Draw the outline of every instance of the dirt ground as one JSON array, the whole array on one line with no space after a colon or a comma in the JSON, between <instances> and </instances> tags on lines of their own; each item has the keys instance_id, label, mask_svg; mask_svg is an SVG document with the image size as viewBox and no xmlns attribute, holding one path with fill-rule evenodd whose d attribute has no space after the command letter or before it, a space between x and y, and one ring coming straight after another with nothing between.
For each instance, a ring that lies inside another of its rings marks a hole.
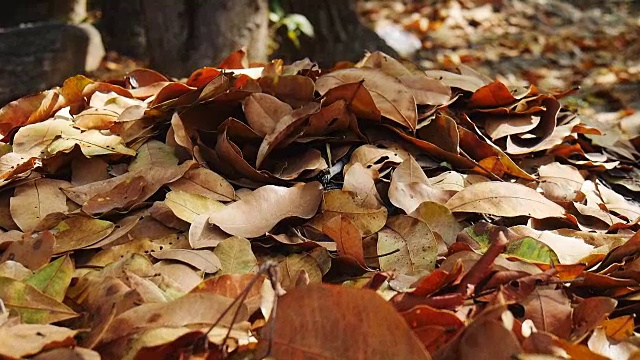
<instances>
[{"instance_id":1,"label":"dirt ground","mask_svg":"<svg viewBox=\"0 0 640 360\"><path fill-rule=\"evenodd\" d=\"M420 46L413 55L413 59L425 68L453 69L462 63L490 76L517 83L531 83L548 90L564 90L579 86L581 90L569 99L587 115L604 112L622 111L640 108L640 1L634 0L609 1L603 0L581 0L565 1L543 0L502 0L402 1L375 0L359 2L363 19L376 29L391 27L403 35L395 37L407 41L419 41Z\"/></svg>"}]
</instances>

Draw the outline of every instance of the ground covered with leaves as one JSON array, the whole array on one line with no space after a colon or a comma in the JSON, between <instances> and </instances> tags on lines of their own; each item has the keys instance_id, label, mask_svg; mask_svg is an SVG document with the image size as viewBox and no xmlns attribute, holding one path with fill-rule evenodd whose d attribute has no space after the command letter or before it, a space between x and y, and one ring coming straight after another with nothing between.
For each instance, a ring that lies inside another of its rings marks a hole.
<instances>
[{"instance_id":1,"label":"ground covered with leaves","mask_svg":"<svg viewBox=\"0 0 640 360\"><path fill-rule=\"evenodd\" d=\"M393 359L638 358L640 351L635 315L640 309L640 205L629 198L640 192L640 118L631 116L606 122L587 121L561 103L572 91L546 92L534 86L505 85L462 65L458 71L423 70L380 53L369 54L359 63L323 71L308 59L288 65L275 61L262 68L246 69L240 51L215 68L198 69L187 79L175 81L143 68L111 82L96 82L80 75L69 79L60 87L12 102L0 110L2 143L0 209L0 357L7 358L157 359L162 358Z\"/></svg>"}]
</instances>

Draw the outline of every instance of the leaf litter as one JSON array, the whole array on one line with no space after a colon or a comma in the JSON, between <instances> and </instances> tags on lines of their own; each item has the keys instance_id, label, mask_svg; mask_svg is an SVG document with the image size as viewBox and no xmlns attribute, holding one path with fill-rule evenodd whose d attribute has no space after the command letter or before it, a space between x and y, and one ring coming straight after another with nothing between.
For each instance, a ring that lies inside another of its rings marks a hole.
<instances>
[{"instance_id":1,"label":"leaf litter","mask_svg":"<svg viewBox=\"0 0 640 360\"><path fill-rule=\"evenodd\" d=\"M189 358L351 358L462 359L548 356L591 358L632 358L640 354L635 314L640 310L640 205L628 195L638 196L634 182L610 180L638 178L638 165L613 156L596 138L607 132L602 123L588 124L560 101L563 95L534 88L510 87L462 67L460 72L422 71L382 53L375 53L337 70L320 70L309 60L286 66L276 59L259 70L200 68L184 84L143 68L127 75L140 81L95 82L80 75L69 79L60 87L12 102L0 111L0 132L3 136L0 195L0 300L0 355L5 358L64 356L105 359L174 357ZM625 139L640 144L640 128L625 126ZM7 339L17 336L27 342L19 346ZM638 149L633 146L627 152L637 161Z\"/></svg>"}]
</instances>

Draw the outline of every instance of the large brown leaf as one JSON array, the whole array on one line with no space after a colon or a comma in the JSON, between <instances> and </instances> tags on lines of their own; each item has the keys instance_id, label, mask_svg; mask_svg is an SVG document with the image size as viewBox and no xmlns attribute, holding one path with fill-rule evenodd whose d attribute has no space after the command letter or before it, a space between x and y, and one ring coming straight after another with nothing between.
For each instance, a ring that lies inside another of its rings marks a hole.
<instances>
[{"instance_id":1,"label":"large brown leaf","mask_svg":"<svg viewBox=\"0 0 640 360\"><path fill-rule=\"evenodd\" d=\"M322 185L316 181L288 188L269 185L257 189L247 196L236 202L226 206L225 208L210 215L209 222L218 226L229 234L250 238L263 235L274 227L280 221L289 217L311 218L315 214L322 198ZM251 222L247 222L246 218L247 214L252 214Z\"/></svg>"},{"instance_id":2,"label":"large brown leaf","mask_svg":"<svg viewBox=\"0 0 640 360\"><path fill-rule=\"evenodd\" d=\"M41 178L21 185L16 188L14 197L11 198L10 203L11 216L23 232L32 231L47 215L59 212L66 213L68 209L66 202L66 197L61 189L70 186L68 182L60 180Z\"/></svg>"},{"instance_id":3,"label":"large brown leaf","mask_svg":"<svg viewBox=\"0 0 640 360\"><path fill-rule=\"evenodd\" d=\"M283 359L430 359L430 356L405 322L401 315L396 312L393 307L373 291L322 284L292 289L279 300L277 317L270 321L275 321L272 356ZM269 339L265 338L262 342L265 347Z\"/></svg>"},{"instance_id":4,"label":"large brown leaf","mask_svg":"<svg viewBox=\"0 0 640 360\"><path fill-rule=\"evenodd\" d=\"M453 212L474 212L483 213L500 216L528 216L540 219L550 217L564 217L564 209L560 206L554 203L532 189L522 185L514 183L500 182L482 182L471 185L453 196L445 205Z\"/></svg>"},{"instance_id":5,"label":"large brown leaf","mask_svg":"<svg viewBox=\"0 0 640 360\"><path fill-rule=\"evenodd\" d=\"M0 327L0 356L13 359L23 358L37 354L43 350L55 347L73 346L76 343L74 337L80 331L51 325L22 324L18 324L13 326L6 326Z\"/></svg>"},{"instance_id":6,"label":"large brown leaf","mask_svg":"<svg viewBox=\"0 0 640 360\"><path fill-rule=\"evenodd\" d=\"M103 343L150 328L165 327L178 327L193 324L199 325L206 324L213 324L227 307L231 307L233 300L223 296L209 293L191 293L170 302L144 304L133 308L117 316L106 330L101 340ZM234 316L234 311L240 311L235 321L242 321L247 319L249 315L245 306L241 304L240 308L236 306L219 321L221 325L230 325Z\"/></svg>"}]
</instances>

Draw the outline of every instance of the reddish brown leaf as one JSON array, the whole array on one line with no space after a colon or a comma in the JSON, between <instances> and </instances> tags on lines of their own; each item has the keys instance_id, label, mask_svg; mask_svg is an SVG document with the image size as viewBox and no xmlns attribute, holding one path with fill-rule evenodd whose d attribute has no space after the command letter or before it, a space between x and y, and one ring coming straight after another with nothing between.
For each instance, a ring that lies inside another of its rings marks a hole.
<instances>
[{"instance_id":1,"label":"reddish brown leaf","mask_svg":"<svg viewBox=\"0 0 640 360\"><path fill-rule=\"evenodd\" d=\"M292 289L278 301L279 310L277 316L271 321L275 321L272 353L275 357L291 359L345 359L349 358L384 359L396 358L401 359L427 359L431 358L399 314L386 302L373 291L329 285L317 285Z\"/></svg>"}]
</instances>

